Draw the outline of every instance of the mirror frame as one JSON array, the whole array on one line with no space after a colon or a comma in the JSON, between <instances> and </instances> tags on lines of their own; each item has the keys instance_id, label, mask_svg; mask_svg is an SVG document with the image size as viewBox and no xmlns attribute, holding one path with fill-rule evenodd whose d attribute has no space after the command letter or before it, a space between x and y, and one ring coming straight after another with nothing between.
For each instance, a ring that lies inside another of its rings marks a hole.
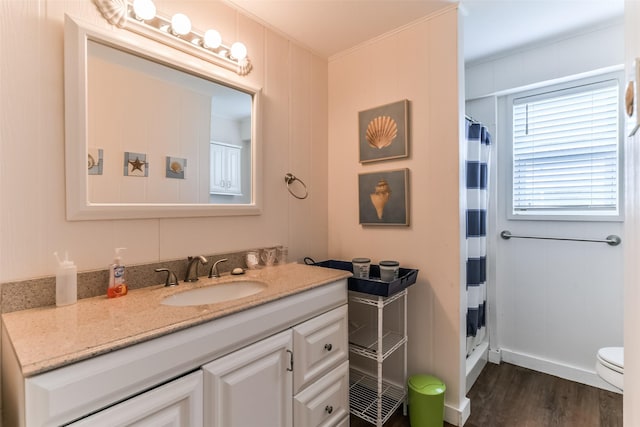
<instances>
[{"instance_id":1,"label":"mirror frame","mask_svg":"<svg viewBox=\"0 0 640 427\"><path fill-rule=\"evenodd\" d=\"M261 89L240 82L231 73L198 58L133 33L118 29L106 30L65 14L64 41L65 98L65 166L66 188L66 219L72 220L129 219L261 215L261 145L259 139L261 132L260 107ZM93 203L89 201L87 164L88 146L88 100L87 49L89 39L133 54L248 93L252 96L251 163L251 202L247 204L175 204L153 203Z\"/></svg>"}]
</instances>

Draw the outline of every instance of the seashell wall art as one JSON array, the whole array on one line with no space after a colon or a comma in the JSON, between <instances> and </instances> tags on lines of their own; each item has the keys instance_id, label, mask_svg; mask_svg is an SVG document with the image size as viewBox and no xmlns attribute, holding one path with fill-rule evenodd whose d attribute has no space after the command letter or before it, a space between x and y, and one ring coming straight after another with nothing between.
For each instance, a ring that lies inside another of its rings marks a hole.
<instances>
[{"instance_id":1,"label":"seashell wall art","mask_svg":"<svg viewBox=\"0 0 640 427\"><path fill-rule=\"evenodd\" d=\"M383 178L381 178L376 185L374 192L370 194L371 201L376 210L377 215L379 220L382 220L384 216L384 209L390 198L391 194L391 189L387 181Z\"/></svg>"},{"instance_id":2,"label":"seashell wall art","mask_svg":"<svg viewBox=\"0 0 640 427\"><path fill-rule=\"evenodd\" d=\"M408 157L408 127L409 100L400 101L359 112L359 133L360 163L364 163L378 161Z\"/></svg>"},{"instance_id":3,"label":"seashell wall art","mask_svg":"<svg viewBox=\"0 0 640 427\"><path fill-rule=\"evenodd\" d=\"M409 168L383 171L359 174L359 217L361 225L409 225L409 191Z\"/></svg>"},{"instance_id":4,"label":"seashell wall art","mask_svg":"<svg viewBox=\"0 0 640 427\"><path fill-rule=\"evenodd\" d=\"M90 147L88 150L88 175L103 175L103 149L99 148L94 148Z\"/></svg>"},{"instance_id":5,"label":"seashell wall art","mask_svg":"<svg viewBox=\"0 0 640 427\"><path fill-rule=\"evenodd\" d=\"M365 136L370 147L381 149L390 145L396 137L398 132L395 120L389 116L378 116L369 122Z\"/></svg>"},{"instance_id":6,"label":"seashell wall art","mask_svg":"<svg viewBox=\"0 0 640 427\"><path fill-rule=\"evenodd\" d=\"M187 159L169 156L166 156L166 163L165 174L166 178L177 179L185 179L185 170L187 166Z\"/></svg>"}]
</instances>

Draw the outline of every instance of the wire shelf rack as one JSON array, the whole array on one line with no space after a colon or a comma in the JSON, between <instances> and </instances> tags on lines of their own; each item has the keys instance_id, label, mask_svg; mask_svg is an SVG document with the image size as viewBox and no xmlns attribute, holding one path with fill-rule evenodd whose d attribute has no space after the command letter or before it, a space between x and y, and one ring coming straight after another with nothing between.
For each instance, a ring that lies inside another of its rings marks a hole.
<instances>
[{"instance_id":1,"label":"wire shelf rack","mask_svg":"<svg viewBox=\"0 0 640 427\"><path fill-rule=\"evenodd\" d=\"M374 360L378 360L378 340L376 336L371 336L370 329L363 328L349 334L349 351ZM382 338L382 360L384 360L398 348L407 342L407 337L399 333L391 331L383 331Z\"/></svg>"},{"instance_id":2,"label":"wire shelf rack","mask_svg":"<svg viewBox=\"0 0 640 427\"><path fill-rule=\"evenodd\" d=\"M350 412L354 415L362 419L375 425L384 424L390 417L403 403L406 397L405 389L396 385L386 381L382 381L382 393L378 396L378 379L359 370L351 368L350 371ZM378 405L381 405L380 418L378 418Z\"/></svg>"}]
</instances>

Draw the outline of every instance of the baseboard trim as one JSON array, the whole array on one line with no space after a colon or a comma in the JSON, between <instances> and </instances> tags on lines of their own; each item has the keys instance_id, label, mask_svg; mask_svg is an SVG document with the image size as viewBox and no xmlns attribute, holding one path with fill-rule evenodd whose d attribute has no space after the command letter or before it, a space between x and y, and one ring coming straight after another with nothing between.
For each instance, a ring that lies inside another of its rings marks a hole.
<instances>
[{"instance_id":1,"label":"baseboard trim","mask_svg":"<svg viewBox=\"0 0 640 427\"><path fill-rule=\"evenodd\" d=\"M591 371L565 364L517 352L502 348L500 351L502 357L502 361L526 368L541 372L583 384L614 392L620 393L620 391L603 380L598 376L595 370ZM596 362L594 356L594 368Z\"/></svg>"},{"instance_id":2,"label":"baseboard trim","mask_svg":"<svg viewBox=\"0 0 640 427\"><path fill-rule=\"evenodd\" d=\"M478 346L466 359L466 381L465 394L467 394L483 370L487 363L488 357L488 348L489 346L487 340Z\"/></svg>"},{"instance_id":3,"label":"baseboard trim","mask_svg":"<svg viewBox=\"0 0 640 427\"><path fill-rule=\"evenodd\" d=\"M502 360L501 350L499 349L490 349L488 355L488 361L494 364L500 364Z\"/></svg>"},{"instance_id":4,"label":"baseboard trim","mask_svg":"<svg viewBox=\"0 0 640 427\"><path fill-rule=\"evenodd\" d=\"M462 402L460 408L458 408L445 404L444 413L444 420L448 423L457 426L463 426L468 419L470 415L471 411L470 400L466 397L464 397Z\"/></svg>"}]
</instances>

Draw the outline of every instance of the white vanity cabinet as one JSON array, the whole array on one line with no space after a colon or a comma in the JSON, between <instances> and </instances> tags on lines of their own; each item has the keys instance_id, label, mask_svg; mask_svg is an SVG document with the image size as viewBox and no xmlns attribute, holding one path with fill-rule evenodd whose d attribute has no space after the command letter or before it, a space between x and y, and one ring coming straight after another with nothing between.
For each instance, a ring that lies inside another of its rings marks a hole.
<instances>
[{"instance_id":1,"label":"white vanity cabinet","mask_svg":"<svg viewBox=\"0 0 640 427\"><path fill-rule=\"evenodd\" d=\"M344 305L294 327L225 356L204 366L204 393L205 427L241 427L245 426L282 427L300 426L305 427L341 425L348 416L349 406L347 306Z\"/></svg>"},{"instance_id":2,"label":"white vanity cabinet","mask_svg":"<svg viewBox=\"0 0 640 427\"><path fill-rule=\"evenodd\" d=\"M4 424L18 427L83 426L222 426L297 426L304 427L348 425L348 385L347 283L343 279L146 341L36 375L24 378L8 340L2 347ZM8 339L3 328L3 342Z\"/></svg>"}]
</instances>

